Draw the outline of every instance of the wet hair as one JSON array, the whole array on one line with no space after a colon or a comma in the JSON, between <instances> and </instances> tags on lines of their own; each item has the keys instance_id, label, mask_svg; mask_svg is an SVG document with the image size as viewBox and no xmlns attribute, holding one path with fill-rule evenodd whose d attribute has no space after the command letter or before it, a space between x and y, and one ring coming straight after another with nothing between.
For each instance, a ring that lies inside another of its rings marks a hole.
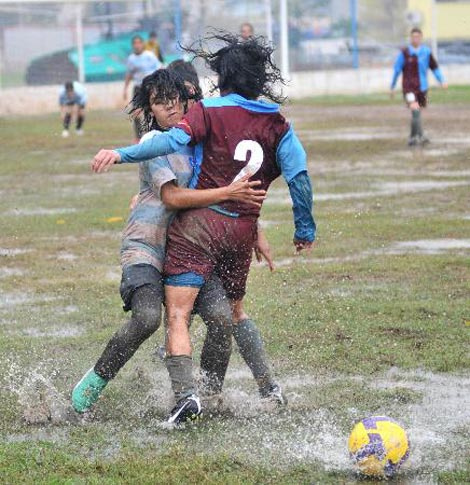
<instances>
[{"instance_id":1,"label":"wet hair","mask_svg":"<svg viewBox=\"0 0 470 485\"><path fill-rule=\"evenodd\" d=\"M194 94L188 88L183 77L169 69L159 69L144 78L140 88L136 93L128 107L127 110L131 117L140 118L142 132L146 132L155 129L164 131L164 128L159 126L152 112L151 105L157 103L167 103L179 99L183 104L185 113L187 109L188 100L194 99Z\"/></svg>"},{"instance_id":2,"label":"wet hair","mask_svg":"<svg viewBox=\"0 0 470 485\"><path fill-rule=\"evenodd\" d=\"M73 83L72 81L69 81L65 82L64 86L66 91L73 91L74 89Z\"/></svg>"},{"instance_id":3,"label":"wet hair","mask_svg":"<svg viewBox=\"0 0 470 485\"><path fill-rule=\"evenodd\" d=\"M248 99L256 99L263 96L277 103L283 103L286 99L281 95L276 93L274 88L276 84L285 84L280 71L273 61L272 56L274 50L271 44L263 37L251 37L245 40L233 34L221 31L211 35L184 49L187 52L198 58L203 59L210 69L218 75L218 83L216 87L222 92L232 92L240 95ZM205 47L208 42L222 43L224 45L214 52Z\"/></svg>"},{"instance_id":4,"label":"wet hair","mask_svg":"<svg viewBox=\"0 0 470 485\"><path fill-rule=\"evenodd\" d=\"M144 42L144 41L141 35L134 35L131 39L132 44L137 40L142 41L140 42Z\"/></svg>"},{"instance_id":5,"label":"wet hair","mask_svg":"<svg viewBox=\"0 0 470 485\"><path fill-rule=\"evenodd\" d=\"M157 35L155 31L151 31L149 34L149 38L156 37L157 37Z\"/></svg>"},{"instance_id":6,"label":"wet hair","mask_svg":"<svg viewBox=\"0 0 470 485\"><path fill-rule=\"evenodd\" d=\"M183 81L191 84L194 88L194 93L192 99L199 100L203 98L202 90L199 83L199 78L197 72L192 63L182 60L176 60L168 65L168 69L176 74L181 77Z\"/></svg>"},{"instance_id":7,"label":"wet hair","mask_svg":"<svg viewBox=\"0 0 470 485\"><path fill-rule=\"evenodd\" d=\"M411 29L410 35L411 35L415 33L417 33L421 35L423 34L421 29L417 27L415 27Z\"/></svg>"}]
</instances>

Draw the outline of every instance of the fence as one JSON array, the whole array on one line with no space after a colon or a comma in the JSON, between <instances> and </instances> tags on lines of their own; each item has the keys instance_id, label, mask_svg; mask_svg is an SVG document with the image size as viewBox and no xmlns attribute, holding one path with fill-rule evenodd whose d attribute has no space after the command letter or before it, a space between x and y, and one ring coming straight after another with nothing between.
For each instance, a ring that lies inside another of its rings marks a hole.
<instances>
[{"instance_id":1,"label":"fence","mask_svg":"<svg viewBox=\"0 0 470 485\"><path fill-rule=\"evenodd\" d=\"M85 74L88 81L107 81L124 77L125 59L130 50L130 37L132 32L140 31L146 35L150 30L156 30L164 54L170 59L179 54L177 39L186 45L205 33L209 27L238 31L242 22L251 22L256 34L268 35L278 47L281 43L280 0L172 0L117 1L72 3L67 1L42 3L32 2L7 2L0 0L0 86L5 87L29 84L56 84L78 76L77 41L82 38L85 45L85 67L90 66ZM433 0L287 0L288 14L287 22L290 70L294 72L316 70L345 69L353 66L356 51L360 67L390 66L398 47L406 42L407 33L411 25L424 23L429 32L429 6ZM448 38L440 46L439 54L442 62L465 63L470 61L470 43L462 36L454 42ZM446 4L458 3L463 8L470 7L470 2L440 2L436 0L441 9L442 25L449 23L449 16L459 17L459 10L443 10ZM354 23L350 14L357 11L357 43L354 42ZM91 71L98 72L97 77L92 77Z\"/></svg>"}]
</instances>

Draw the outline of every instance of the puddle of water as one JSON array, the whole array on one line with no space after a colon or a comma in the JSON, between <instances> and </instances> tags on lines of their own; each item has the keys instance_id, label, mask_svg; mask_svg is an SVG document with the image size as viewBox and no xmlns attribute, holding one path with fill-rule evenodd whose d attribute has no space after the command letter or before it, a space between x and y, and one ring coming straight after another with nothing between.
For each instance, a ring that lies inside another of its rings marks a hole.
<instances>
[{"instance_id":1,"label":"puddle of water","mask_svg":"<svg viewBox=\"0 0 470 485\"><path fill-rule=\"evenodd\" d=\"M16 208L9 211L5 212L5 215L16 216L40 216L57 215L75 213L78 211L74 208L44 208L38 207L31 209L20 209Z\"/></svg>"},{"instance_id":2,"label":"puddle of water","mask_svg":"<svg viewBox=\"0 0 470 485\"><path fill-rule=\"evenodd\" d=\"M423 254L439 254L453 250L470 249L470 239L422 239L424 240L406 241L397 242L385 252L390 253L404 253L415 252Z\"/></svg>"},{"instance_id":3,"label":"puddle of water","mask_svg":"<svg viewBox=\"0 0 470 485\"><path fill-rule=\"evenodd\" d=\"M7 278L15 276L22 276L26 273L21 269L12 267L14 268L3 267L5 268L0 268L0 279Z\"/></svg>"},{"instance_id":4,"label":"puddle of water","mask_svg":"<svg viewBox=\"0 0 470 485\"><path fill-rule=\"evenodd\" d=\"M57 337L61 338L74 337L83 334L83 329L66 325L62 325L57 327L42 328L32 327L22 329L17 331L16 334L19 334L31 337L39 338L46 337Z\"/></svg>"},{"instance_id":5,"label":"puddle of water","mask_svg":"<svg viewBox=\"0 0 470 485\"><path fill-rule=\"evenodd\" d=\"M405 193L410 193L434 190L442 190L454 187L465 186L470 185L470 181L438 181L432 180L429 181L384 182L375 185L377 190L370 191L335 193L316 193L314 197L314 201L323 201L340 200L357 199L387 196L393 196ZM292 204L290 197L287 196L287 190L281 189L274 194L268 193L267 204L279 205ZM286 193L286 197L281 195Z\"/></svg>"},{"instance_id":6,"label":"puddle of water","mask_svg":"<svg viewBox=\"0 0 470 485\"><path fill-rule=\"evenodd\" d=\"M22 305L28 303L33 303L35 299L31 294L20 293L10 292L2 292L0 295L0 308L5 308L12 307L18 305Z\"/></svg>"},{"instance_id":7,"label":"puddle of water","mask_svg":"<svg viewBox=\"0 0 470 485\"><path fill-rule=\"evenodd\" d=\"M59 252L56 257L57 260L68 261L74 261L78 259L78 256L72 253L66 252L62 251L64 252Z\"/></svg>"},{"instance_id":8,"label":"puddle of water","mask_svg":"<svg viewBox=\"0 0 470 485\"><path fill-rule=\"evenodd\" d=\"M20 248L0 248L0 256L10 257L27 253L34 251L32 249Z\"/></svg>"}]
</instances>

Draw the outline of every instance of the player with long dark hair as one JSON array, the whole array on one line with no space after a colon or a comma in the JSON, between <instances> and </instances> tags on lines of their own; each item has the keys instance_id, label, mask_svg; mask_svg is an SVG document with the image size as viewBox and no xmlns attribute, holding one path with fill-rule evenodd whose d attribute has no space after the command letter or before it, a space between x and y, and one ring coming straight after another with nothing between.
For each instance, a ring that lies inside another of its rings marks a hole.
<instances>
[{"instance_id":1,"label":"player with long dark hair","mask_svg":"<svg viewBox=\"0 0 470 485\"><path fill-rule=\"evenodd\" d=\"M221 97L203 100L194 105L177 126L165 134L137 146L113 150L102 150L93 158L92 167L97 173L106 170L114 163L139 162L150 157L184 151L189 145L194 147L195 159L191 187L203 189L220 187L249 175L261 183L260 187L267 190L272 181L282 174L287 182L293 203L295 229L294 244L298 251L313 246L316 228L312 213L313 193L307 170L306 154L292 128L280 113L278 105L258 100L262 96L276 102L282 102L283 98L275 89L282 80L279 70L272 61L272 47L261 38L252 38L243 41L234 35L219 32L209 40L224 44L214 53L200 46L189 51L204 59L217 76ZM215 272L219 275L231 302L234 319L234 336L239 332L249 341L252 328L244 318L242 303L257 230L260 208L241 202L228 201L205 208L180 212L170 226L165 265L165 291L168 319L167 366L177 370L178 379L172 379L172 386L179 401L170 416L170 421L178 422L195 418L201 411L191 372L192 364L188 322L197 295L207 279Z\"/></svg>"},{"instance_id":2,"label":"player with long dark hair","mask_svg":"<svg viewBox=\"0 0 470 485\"><path fill-rule=\"evenodd\" d=\"M157 330L161 321L161 307L164 297L162 272L164 260L167 228L176 208L202 207L232 199L259 205L264 195L264 191L255 191L256 183L243 181L221 188L198 191L185 189L192 175L188 151L182 154L150 159L140 165L140 193L123 233L121 252L122 278L120 290L125 311L131 311L132 316L128 322L112 336L99 359L74 388L72 395L72 404L77 412L85 412L94 404L105 387L133 355L143 342ZM160 136L162 132L177 124L192 103L200 99L200 90L193 77L181 75L170 70L158 70L143 80L142 87L133 97L131 112L136 109L143 111L143 128L148 132L144 137ZM220 393L231 352L231 310L219 279L214 275L203 288L194 307L206 324L208 329L201 356L201 365L207 394Z\"/></svg>"}]
</instances>

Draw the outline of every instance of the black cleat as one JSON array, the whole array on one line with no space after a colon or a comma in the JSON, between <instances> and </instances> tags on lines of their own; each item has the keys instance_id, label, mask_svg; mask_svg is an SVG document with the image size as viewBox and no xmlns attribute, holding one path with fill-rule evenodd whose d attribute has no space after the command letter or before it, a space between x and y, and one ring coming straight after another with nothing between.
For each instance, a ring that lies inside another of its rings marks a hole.
<instances>
[{"instance_id":1,"label":"black cleat","mask_svg":"<svg viewBox=\"0 0 470 485\"><path fill-rule=\"evenodd\" d=\"M202 409L200 401L198 397L195 393L180 400L171 411L167 419L167 423L176 425L177 426L182 424L186 422L195 421L198 417L202 415Z\"/></svg>"},{"instance_id":2,"label":"black cleat","mask_svg":"<svg viewBox=\"0 0 470 485\"><path fill-rule=\"evenodd\" d=\"M278 384L274 384L269 388L265 391L261 392L261 397L276 404L280 406L285 406L289 403L286 397L282 392L281 388Z\"/></svg>"},{"instance_id":3,"label":"black cleat","mask_svg":"<svg viewBox=\"0 0 470 485\"><path fill-rule=\"evenodd\" d=\"M419 145L419 138L416 136L412 136L414 137L410 137L408 141L408 146L410 147L414 147Z\"/></svg>"},{"instance_id":4,"label":"black cleat","mask_svg":"<svg viewBox=\"0 0 470 485\"><path fill-rule=\"evenodd\" d=\"M418 142L420 146L425 146L430 144L430 139L423 135L418 138Z\"/></svg>"}]
</instances>

